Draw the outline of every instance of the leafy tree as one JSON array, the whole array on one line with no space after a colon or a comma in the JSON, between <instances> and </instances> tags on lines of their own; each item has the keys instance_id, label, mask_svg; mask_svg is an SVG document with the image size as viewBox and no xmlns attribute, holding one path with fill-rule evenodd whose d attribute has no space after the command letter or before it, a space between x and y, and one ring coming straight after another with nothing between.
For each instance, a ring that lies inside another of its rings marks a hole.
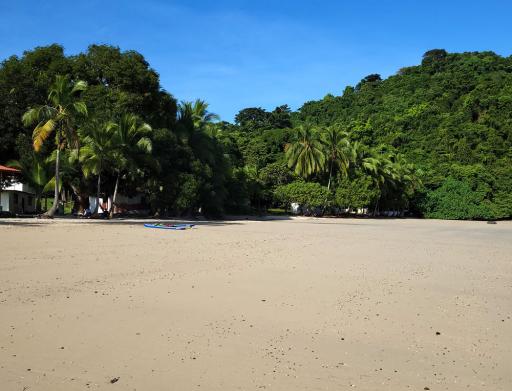
<instances>
[{"instance_id":1,"label":"leafy tree","mask_svg":"<svg viewBox=\"0 0 512 391\"><path fill-rule=\"evenodd\" d=\"M260 169L269 164L284 160L283 152L286 144L291 140L291 131L288 129L267 129L258 134L251 134L247 137L244 133L238 134L236 140L238 144L238 150L242 153L244 160L244 164L256 167Z\"/></svg>"},{"instance_id":2,"label":"leafy tree","mask_svg":"<svg viewBox=\"0 0 512 391\"><path fill-rule=\"evenodd\" d=\"M60 45L51 45L46 47L39 47L29 51L25 51L21 57L12 56L0 63L0 155L3 162L13 159L18 160L22 158L18 145L17 140L21 135L31 136L33 129L25 128L22 122L22 117L28 107L33 107L45 101L48 95L48 90L55 79L56 75L69 73L70 69L69 59L65 57L63 49Z\"/></svg>"},{"instance_id":3,"label":"leafy tree","mask_svg":"<svg viewBox=\"0 0 512 391\"><path fill-rule=\"evenodd\" d=\"M268 123L268 114L263 108L258 107L256 108L247 108L240 111L235 117L235 123L244 129L248 129L253 130L261 129L266 127Z\"/></svg>"},{"instance_id":4,"label":"leafy tree","mask_svg":"<svg viewBox=\"0 0 512 391\"><path fill-rule=\"evenodd\" d=\"M277 162L266 165L260 172L259 176L261 180L265 187L269 187L271 190L277 186L286 184L292 181L293 177L293 174L284 162Z\"/></svg>"},{"instance_id":5,"label":"leafy tree","mask_svg":"<svg viewBox=\"0 0 512 391\"><path fill-rule=\"evenodd\" d=\"M442 60L446 58L448 54L445 49L433 49L424 53L423 58L423 63L424 65L432 62Z\"/></svg>"},{"instance_id":6,"label":"leafy tree","mask_svg":"<svg viewBox=\"0 0 512 391\"><path fill-rule=\"evenodd\" d=\"M277 107L270 113L269 118L269 124L271 128L280 129L288 128L292 127L291 112L291 108L287 105L282 105Z\"/></svg>"},{"instance_id":7,"label":"leafy tree","mask_svg":"<svg viewBox=\"0 0 512 391\"><path fill-rule=\"evenodd\" d=\"M366 176L359 176L353 179L347 178L343 178L336 190L335 197L335 202L338 207L342 208L346 208L350 210L367 208L375 205L380 196L380 191L374 184L370 177Z\"/></svg>"},{"instance_id":8,"label":"leafy tree","mask_svg":"<svg viewBox=\"0 0 512 391\"><path fill-rule=\"evenodd\" d=\"M469 184L449 177L444 182L438 189L428 193L424 202L424 206L425 216L429 218L456 219L486 219L493 218L492 204L484 198L485 194L472 190Z\"/></svg>"},{"instance_id":9,"label":"leafy tree","mask_svg":"<svg viewBox=\"0 0 512 391\"><path fill-rule=\"evenodd\" d=\"M310 211L316 208L324 208L327 199L329 204L331 200L331 192L325 187L315 182L310 182L296 181L289 184L278 186L275 191L275 198L287 206L293 203L299 203L304 210Z\"/></svg>"},{"instance_id":10,"label":"leafy tree","mask_svg":"<svg viewBox=\"0 0 512 391\"><path fill-rule=\"evenodd\" d=\"M132 113L138 116L153 127L173 128L175 123L177 107L176 100L168 93L161 88L158 74L152 69L142 55L132 50L122 51L117 47L105 45L91 45L85 53L81 53L69 59L72 67L71 73L78 78L87 82L89 87L83 95L91 116L102 122L107 122L120 117L125 113Z\"/></svg>"},{"instance_id":11,"label":"leafy tree","mask_svg":"<svg viewBox=\"0 0 512 391\"><path fill-rule=\"evenodd\" d=\"M291 110L288 105L282 105L275 108L271 113L259 107L255 108L247 108L240 111L235 117L235 124L237 124L243 132L256 132L271 129L282 129L292 127Z\"/></svg>"}]
</instances>

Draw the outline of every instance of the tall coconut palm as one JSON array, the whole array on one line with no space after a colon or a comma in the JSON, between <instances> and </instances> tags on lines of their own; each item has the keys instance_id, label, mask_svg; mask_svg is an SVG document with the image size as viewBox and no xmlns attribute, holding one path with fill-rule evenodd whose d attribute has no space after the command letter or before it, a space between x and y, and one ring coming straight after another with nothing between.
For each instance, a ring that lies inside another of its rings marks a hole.
<instances>
[{"instance_id":1,"label":"tall coconut palm","mask_svg":"<svg viewBox=\"0 0 512 391\"><path fill-rule=\"evenodd\" d=\"M215 156L211 133L211 126L214 121L219 119L218 115L208 111L208 103L199 99L192 102L182 101L178 108L178 130L185 138L187 142L194 151L195 155L202 161L212 165L214 164Z\"/></svg>"},{"instance_id":2,"label":"tall coconut palm","mask_svg":"<svg viewBox=\"0 0 512 391\"><path fill-rule=\"evenodd\" d=\"M79 161L80 149L66 149L60 152L59 181L60 194L62 195L66 188L72 191L74 196L74 204L73 209L79 211L83 211L88 204L89 195L85 188L86 186L82 168ZM54 175L45 187L44 192L52 192L56 182ZM46 160L47 163L54 165L57 157L57 152L55 149ZM79 131L79 138L81 132Z\"/></svg>"},{"instance_id":3,"label":"tall coconut palm","mask_svg":"<svg viewBox=\"0 0 512 391\"><path fill-rule=\"evenodd\" d=\"M354 169L361 169L363 160L368 154L368 149L362 144L358 141L354 141L356 142L351 143L350 155L351 163L352 163L351 167Z\"/></svg>"},{"instance_id":4,"label":"tall coconut palm","mask_svg":"<svg viewBox=\"0 0 512 391\"><path fill-rule=\"evenodd\" d=\"M302 125L297 128L296 140L285 146L285 154L290 168L293 168L296 174L306 179L313 175L322 171L325 166L325 155L323 151L323 147L319 135L308 125Z\"/></svg>"},{"instance_id":5,"label":"tall coconut palm","mask_svg":"<svg viewBox=\"0 0 512 391\"><path fill-rule=\"evenodd\" d=\"M385 196L389 194L391 195L395 204L401 200L407 200L407 196L412 195L416 189L422 186L422 182L420 178L422 174L421 170L416 169L414 165L408 162L402 154L389 154L390 166L390 171L393 173L387 177L391 178L388 182L388 186L385 187L383 192Z\"/></svg>"},{"instance_id":6,"label":"tall coconut palm","mask_svg":"<svg viewBox=\"0 0 512 391\"><path fill-rule=\"evenodd\" d=\"M379 191L379 196L376 203L374 213L375 214L378 210L380 201L399 187L404 183L410 179L409 174L405 171L409 169L404 164L402 167L403 159L397 162L395 152L389 152L381 147L378 147L367 155L362 157L361 167L369 174Z\"/></svg>"},{"instance_id":7,"label":"tall coconut palm","mask_svg":"<svg viewBox=\"0 0 512 391\"><path fill-rule=\"evenodd\" d=\"M79 94L87 88L86 82L82 81L71 81L68 76L58 75L50 88L46 104L31 108L23 115L22 120L25 126L28 126L36 123L33 133L33 147L36 152L40 150L46 140L55 132L55 143L57 152L55 162L55 177L54 198L52 207L44 214L52 218L58 209L59 201L60 163L60 152L67 147L71 147L78 148L78 139L75 124L76 118L81 115L86 117L87 113L87 108L85 103L79 99Z\"/></svg>"},{"instance_id":8,"label":"tall coconut palm","mask_svg":"<svg viewBox=\"0 0 512 391\"><path fill-rule=\"evenodd\" d=\"M333 173L333 169L339 170L341 174L347 176L351 158L351 147L348 139L348 135L336 126L332 126L327 128L325 132L322 135L322 140L324 147L326 156L329 166L328 190L330 190L331 182Z\"/></svg>"},{"instance_id":9,"label":"tall coconut palm","mask_svg":"<svg viewBox=\"0 0 512 391\"><path fill-rule=\"evenodd\" d=\"M96 204L92 214L97 215L99 207L99 202L101 190L101 177L108 164L112 162L114 150L113 143L113 128L110 123L102 124L93 121L86 127L80 130L81 141L82 145L79 152L79 160L82 166L83 175L87 178L93 175L97 176L97 183Z\"/></svg>"},{"instance_id":10,"label":"tall coconut palm","mask_svg":"<svg viewBox=\"0 0 512 391\"><path fill-rule=\"evenodd\" d=\"M110 211L110 217L113 217L115 204L116 206L119 183L121 175L135 165L135 163L141 156L150 154L152 150L152 143L150 137L152 130L150 125L142 121L135 114L124 114L118 123L110 123L109 126L113 133L113 140L114 148L112 156L112 163L116 175L116 179L112 203L112 207Z\"/></svg>"},{"instance_id":11,"label":"tall coconut palm","mask_svg":"<svg viewBox=\"0 0 512 391\"><path fill-rule=\"evenodd\" d=\"M184 124L191 123L195 129L201 129L207 124L211 123L219 119L218 115L208 111L209 104L205 101L198 99L193 102L182 101L178 108L178 121Z\"/></svg>"}]
</instances>

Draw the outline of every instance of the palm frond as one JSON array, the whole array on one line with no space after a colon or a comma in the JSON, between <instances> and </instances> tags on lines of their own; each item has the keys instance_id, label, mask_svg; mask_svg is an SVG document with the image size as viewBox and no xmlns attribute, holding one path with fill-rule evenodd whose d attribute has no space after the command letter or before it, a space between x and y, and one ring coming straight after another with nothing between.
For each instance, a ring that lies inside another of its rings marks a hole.
<instances>
[{"instance_id":1,"label":"palm frond","mask_svg":"<svg viewBox=\"0 0 512 391\"><path fill-rule=\"evenodd\" d=\"M56 180L55 177L52 177L45 185L43 188L42 192L44 193L48 193L53 192L55 188L55 184ZM59 178L59 193L62 188L62 180L63 179Z\"/></svg>"},{"instance_id":2,"label":"palm frond","mask_svg":"<svg viewBox=\"0 0 512 391\"><path fill-rule=\"evenodd\" d=\"M85 91L88 87L87 81L79 80L75 82L71 91L72 94L77 93L75 92Z\"/></svg>"},{"instance_id":3,"label":"palm frond","mask_svg":"<svg viewBox=\"0 0 512 391\"><path fill-rule=\"evenodd\" d=\"M45 122L40 122L36 127L33 132L32 138L33 140L33 146L35 151L39 151L46 140L52 133L56 126L56 122L52 119L49 119Z\"/></svg>"},{"instance_id":4,"label":"palm frond","mask_svg":"<svg viewBox=\"0 0 512 391\"><path fill-rule=\"evenodd\" d=\"M79 161L80 155L80 148L70 149L68 159L71 164L72 164Z\"/></svg>"},{"instance_id":5,"label":"palm frond","mask_svg":"<svg viewBox=\"0 0 512 391\"><path fill-rule=\"evenodd\" d=\"M40 121L40 108L31 108L23 114L22 119L23 124L26 126L32 125L32 124Z\"/></svg>"},{"instance_id":6,"label":"palm frond","mask_svg":"<svg viewBox=\"0 0 512 391\"><path fill-rule=\"evenodd\" d=\"M142 138L138 140L137 144L136 144L138 148L142 151L147 153L151 153L152 149L152 143L150 139L146 137L142 137Z\"/></svg>"},{"instance_id":7,"label":"palm frond","mask_svg":"<svg viewBox=\"0 0 512 391\"><path fill-rule=\"evenodd\" d=\"M88 115L87 105L82 101L78 101L73 103L73 107L75 112L85 117Z\"/></svg>"},{"instance_id":8,"label":"palm frond","mask_svg":"<svg viewBox=\"0 0 512 391\"><path fill-rule=\"evenodd\" d=\"M44 186L47 182L47 174L46 169L43 164L39 163L41 162L36 162L32 168L30 175L32 183L36 184L39 187Z\"/></svg>"},{"instance_id":9,"label":"palm frond","mask_svg":"<svg viewBox=\"0 0 512 391\"><path fill-rule=\"evenodd\" d=\"M146 135L152 132L152 128L149 124L145 123L143 123L138 127L137 132L137 133L142 135Z\"/></svg>"}]
</instances>

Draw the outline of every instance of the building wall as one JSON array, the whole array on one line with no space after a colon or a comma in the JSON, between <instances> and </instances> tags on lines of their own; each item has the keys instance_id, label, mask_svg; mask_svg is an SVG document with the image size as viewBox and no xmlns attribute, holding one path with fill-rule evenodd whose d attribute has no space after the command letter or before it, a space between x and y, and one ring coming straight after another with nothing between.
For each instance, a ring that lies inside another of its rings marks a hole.
<instances>
[{"instance_id":1,"label":"building wall","mask_svg":"<svg viewBox=\"0 0 512 391\"><path fill-rule=\"evenodd\" d=\"M114 211L116 213L120 213L131 210L142 210L144 207L144 195L140 194L136 195L132 197L128 197L118 193L117 198L116 207ZM98 212L101 213L105 211L109 211L112 206L112 197L108 197L106 200L101 196L99 200L100 202ZM89 196L89 207L90 211L94 211L96 204L96 196Z\"/></svg>"},{"instance_id":2,"label":"building wall","mask_svg":"<svg viewBox=\"0 0 512 391\"><path fill-rule=\"evenodd\" d=\"M109 197L106 202L102 199L104 198L100 196L99 201L98 213L102 213L109 210L111 205L111 198ZM91 212L95 210L97 198L94 196L89 196L89 208Z\"/></svg>"},{"instance_id":3,"label":"building wall","mask_svg":"<svg viewBox=\"0 0 512 391\"><path fill-rule=\"evenodd\" d=\"M0 192L0 203L3 212L8 212L17 214L28 213L35 213L36 207L35 193L31 187L28 184L19 182L14 182Z\"/></svg>"},{"instance_id":4,"label":"building wall","mask_svg":"<svg viewBox=\"0 0 512 391\"><path fill-rule=\"evenodd\" d=\"M9 186L4 189L5 190L9 190L28 193L34 194L35 193L34 191L28 184L19 182L14 182Z\"/></svg>"},{"instance_id":5,"label":"building wall","mask_svg":"<svg viewBox=\"0 0 512 391\"><path fill-rule=\"evenodd\" d=\"M10 194L11 193L2 191L0 194L0 202L1 210L4 212L9 212L10 210Z\"/></svg>"},{"instance_id":6,"label":"building wall","mask_svg":"<svg viewBox=\"0 0 512 391\"><path fill-rule=\"evenodd\" d=\"M6 191L2 191L0 198L2 207L2 211L9 212L17 214L28 213L34 213L36 210L36 204L35 195L17 191L8 190Z\"/></svg>"}]
</instances>

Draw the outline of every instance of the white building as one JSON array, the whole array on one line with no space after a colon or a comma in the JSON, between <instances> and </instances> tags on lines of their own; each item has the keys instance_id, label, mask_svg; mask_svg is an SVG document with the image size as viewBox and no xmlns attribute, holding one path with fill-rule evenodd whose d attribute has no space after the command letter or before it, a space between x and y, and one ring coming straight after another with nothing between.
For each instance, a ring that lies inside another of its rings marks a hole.
<instances>
[{"instance_id":1,"label":"white building","mask_svg":"<svg viewBox=\"0 0 512 391\"><path fill-rule=\"evenodd\" d=\"M137 194L131 197L126 196L121 194L117 194L116 204L114 208L114 213L125 213L131 211L145 211L150 212L145 204L145 198L143 194ZM104 197L100 197L99 200L98 212L101 213L106 212L111 210L112 206L112 197L110 196L105 200ZM97 200L95 196L89 196L89 208L91 211L95 210Z\"/></svg>"},{"instance_id":2,"label":"white building","mask_svg":"<svg viewBox=\"0 0 512 391\"><path fill-rule=\"evenodd\" d=\"M0 165L0 183L3 183L7 178L7 187L0 189L0 212L6 212L14 214L34 213L36 210L35 192L28 185L20 182L21 171Z\"/></svg>"}]
</instances>

